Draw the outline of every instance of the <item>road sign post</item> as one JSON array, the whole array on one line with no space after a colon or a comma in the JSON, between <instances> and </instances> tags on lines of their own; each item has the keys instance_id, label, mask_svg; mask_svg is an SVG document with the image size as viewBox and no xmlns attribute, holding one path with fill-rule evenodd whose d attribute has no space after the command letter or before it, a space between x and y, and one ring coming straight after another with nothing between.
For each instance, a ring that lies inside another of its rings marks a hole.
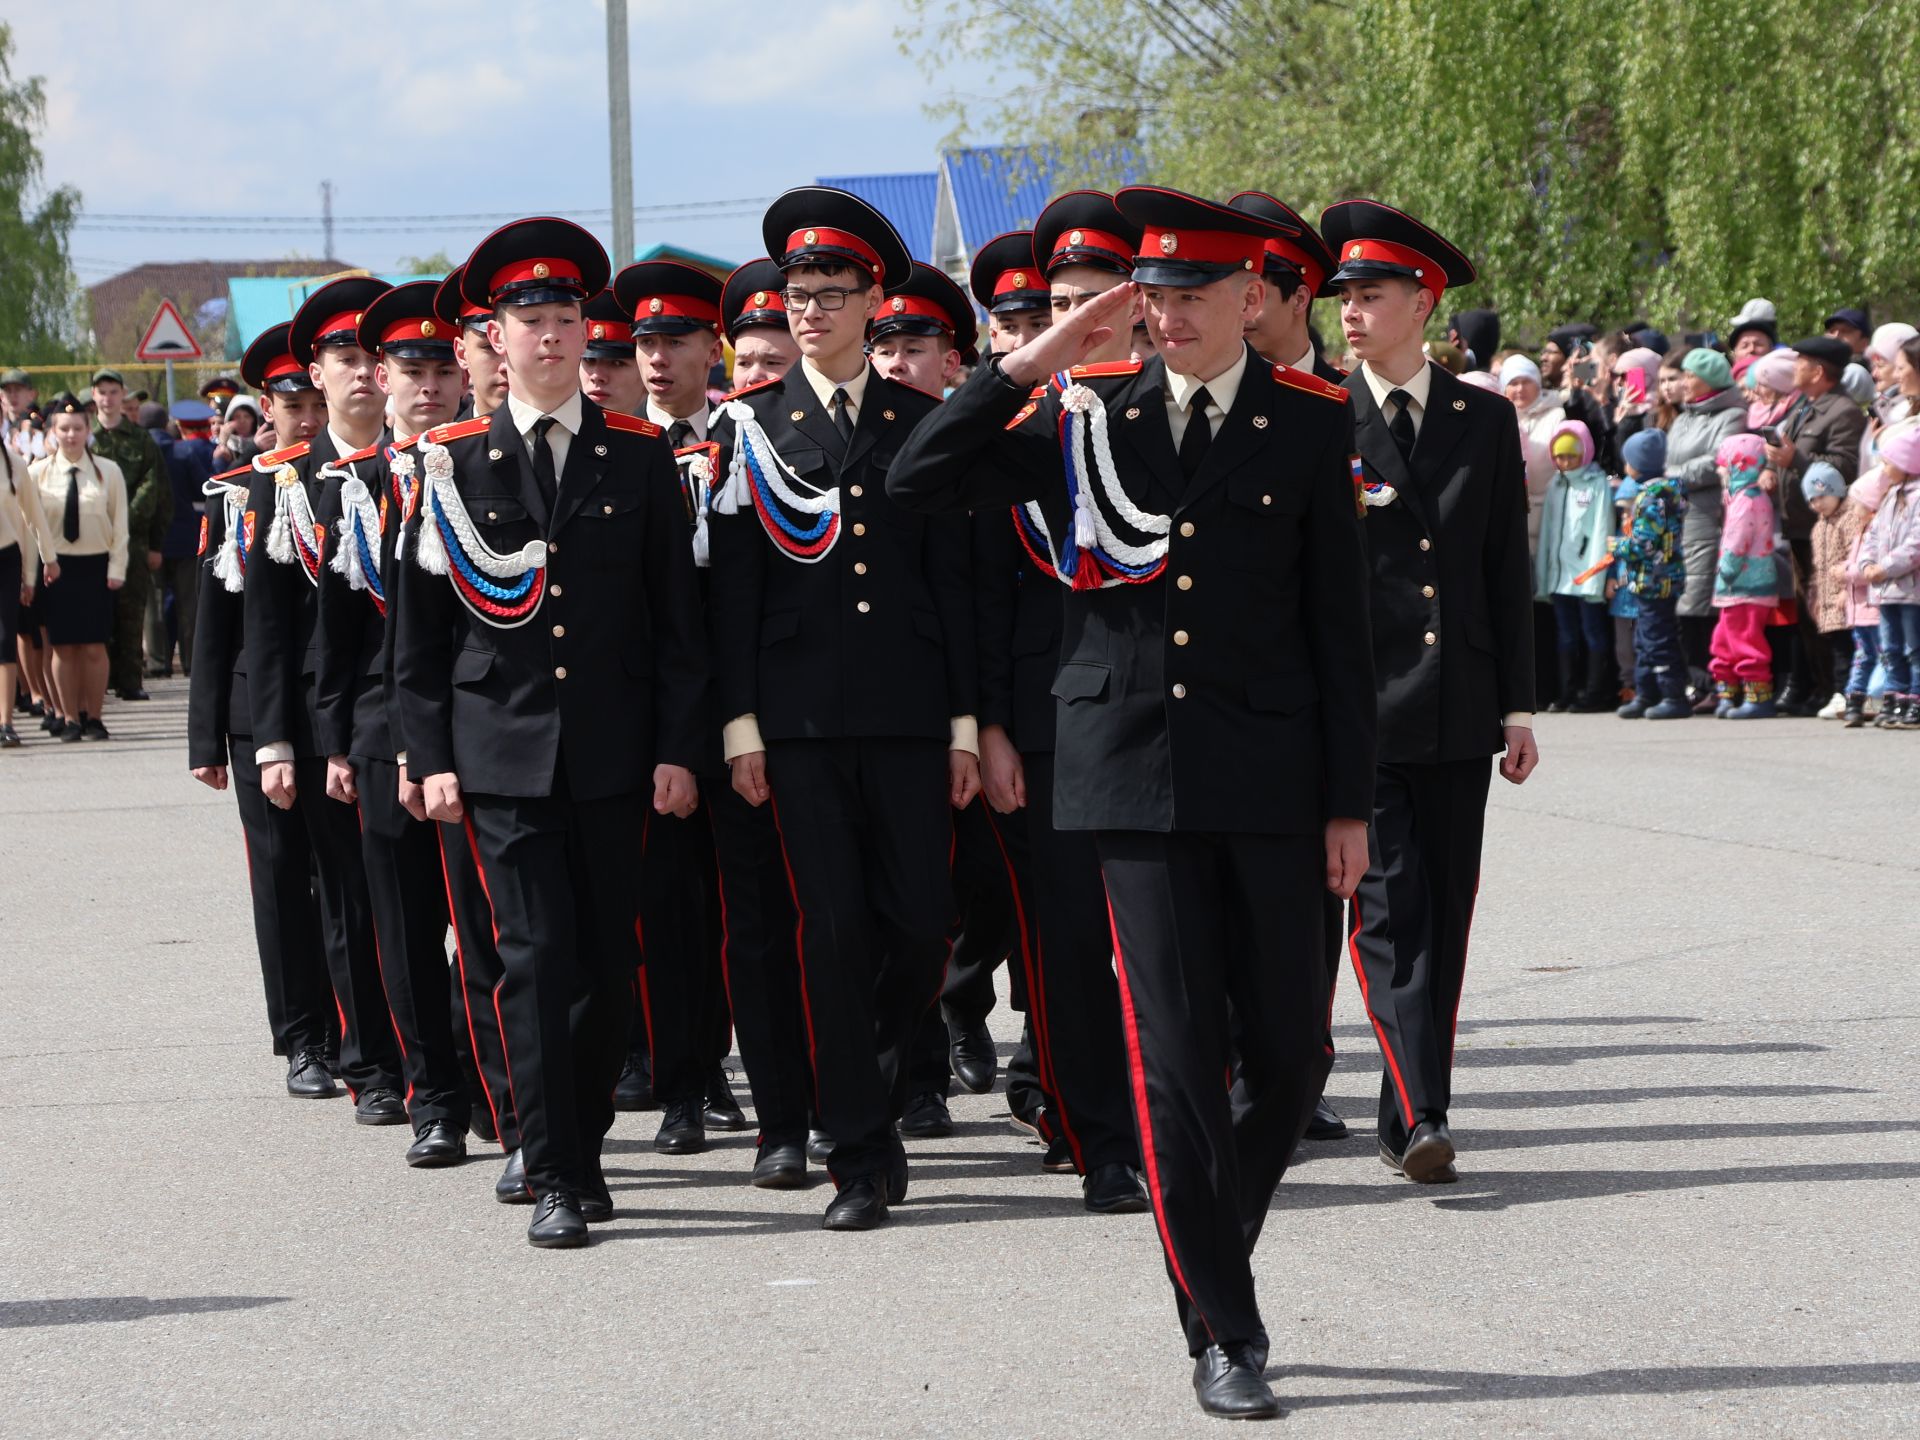
<instances>
[{"instance_id":1,"label":"road sign post","mask_svg":"<svg viewBox=\"0 0 1920 1440\"><path fill-rule=\"evenodd\" d=\"M136 358L144 362L165 364L169 406L174 398L173 361L178 360L198 360L204 357L202 348L185 324L177 309L170 300L163 299L135 351Z\"/></svg>"}]
</instances>

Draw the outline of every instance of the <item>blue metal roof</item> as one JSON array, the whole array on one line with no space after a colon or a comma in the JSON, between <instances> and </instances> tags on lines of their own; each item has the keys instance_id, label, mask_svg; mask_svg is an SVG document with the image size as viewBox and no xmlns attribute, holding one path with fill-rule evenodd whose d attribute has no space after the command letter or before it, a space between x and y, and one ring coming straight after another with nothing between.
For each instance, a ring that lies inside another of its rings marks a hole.
<instances>
[{"instance_id":1,"label":"blue metal roof","mask_svg":"<svg viewBox=\"0 0 1920 1440\"><path fill-rule=\"evenodd\" d=\"M970 255L999 234L1032 227L1042 209L1065 186L1057 176L1053 156L1046 147L1022 145L949 149L942 154L942 164L953 196L965 252ZM1121 157L1120 184L1133 183L1138 177L1132 155Z\"/></svg>"},{"instance_id":2,"label":"blue metal roof","mask_svg":"<svg viewBox=\"0 0 1920 1440\"><path fill-rule=\"evenodd\" d=\"M310 277L272 276L231 277L229 281L226 359L238 361L255 338L274 324L291 319L297 309L314 290L334 275ZM444 274L388 274L378 277L394 284L425 279L440 280Z\"/></svg>"},{"instance_id":3,"label":"blue metal roof","mask_svg":"<svg viewBox=\"0 0 1920 1440\"><path fill-rule=\"evenodd\" d=\"M933 255L934 222L938 177L935 171L865 176L819 177L816 183L848 191L862 198L879 210L896 227L914 260L931 263Z\"/></svg>"}]
</instances>

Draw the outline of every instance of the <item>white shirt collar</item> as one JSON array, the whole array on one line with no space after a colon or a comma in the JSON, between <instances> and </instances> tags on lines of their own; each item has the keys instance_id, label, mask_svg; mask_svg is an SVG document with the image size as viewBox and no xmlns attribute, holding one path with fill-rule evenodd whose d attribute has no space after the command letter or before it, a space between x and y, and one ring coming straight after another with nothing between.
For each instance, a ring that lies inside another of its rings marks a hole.
<instances>
[{"instance_id":1,"label":"white shirt collar","mask_svg":"<svg viewBox=\"0 0 1920 1440\"><path fill-rule=\"evenodd\" d=\"M857 412L862 405L865 387L871 370L871 366L864 366L853 379L843 382L833 381L816 369L809 358L802 357L800 367L807 382L823 407L830 408L833 395L836 389L844 389L853 408Z\"/></svg>"},{"instance_id":2,"label":"white shirt collar","mask_svg":"<svg viewBox=\"0 0 1920 1440\"><path fill-rule=\"evenodd\" d=\"M540 410L509 392L507 402L510 417L517 431L524 437L530 435L536 422L549 413L570 436L580 433L583 413L581 392L576 390L559 406L549 412Z\"/></svg>"},{"instance_id":3,"label":"white shirt collar","mask_svg":"<svg viewBox=\"0 0 1920 1440\"><path fill-rule=\"evenodd\" d=\"M1378 408L1384 412L1390 394L1396 389L1406 392L1414 408L1423 413L1426 408L1431 387L1432 362L1424 362L1416 375L1403 384L1395 385L1379 375L1364 361L1360 367Z\"/></svg>"},{"instance_id":4,"label":"white shirt collar","mask_svg":"<svg viewBox=\"0 0 1920 1440\"><path fill-rule=\"evenodd\" d=\"M692 414L684 417L677 417L669 414L650 396L646 403L646 418L660 427L663 432L668 432L674 424L684 423L690 426L697 442L707 439L709 412L704 406Z\"/></svg>"},{"instance_id":5,"label":"white shirt collar","mask_svg":"<svg viewBox=\"0 0 1920 1440\"><path fill-rule=\"evenodd\" d=\"M1167 370L1168 392L1176 409L1186 409L1195 390L1204 385L1208 392L1212 403L1223 415L1230 413L1239 386L1243 379L1251 351L1244 343L1236 360L1228 369L1212 379L1203 380L1198 377Z\"/></svg>"}]
</instances>

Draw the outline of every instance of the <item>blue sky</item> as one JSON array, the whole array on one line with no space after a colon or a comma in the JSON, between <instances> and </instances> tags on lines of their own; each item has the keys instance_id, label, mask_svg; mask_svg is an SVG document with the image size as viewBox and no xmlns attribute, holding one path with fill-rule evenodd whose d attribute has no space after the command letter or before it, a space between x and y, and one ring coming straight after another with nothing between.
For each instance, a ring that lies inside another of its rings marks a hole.
<instances>
[{"instance_id":1,"label":"blue sky","mask_svg":"<svg viewBox=\"0 0 1920 1440\"><path fill-rule=\"evenodd\" d=\"M98 6L78 30L57 6L13 17L15 74L45 77L50 116L43 143L48 182L78 186L89 216L247 215L279 223L272 231L217 228L170 234L82 225L71 246L83 284L142 261L320 255L319 182L334 181L338 258L375 269L443 249L458 259L491 226L483 220L415 222L415 218L504 212L574 215L608 240L609 171L604 7L595 0L406 0L406 4L342 0L325 5ZM636 221L637 242L668 241L736 260L759 253L757 208L716 209L716 202L757 199L825 174L928 169L947 126L924 109L951 90L981 94L987 77L955 69L931 87L895 38L899 7L876 0L820 0L802 5L737 0L724 8L694 0L629 0L636 206L686 206L674 217Z\"/></svg>"}]
</instances>

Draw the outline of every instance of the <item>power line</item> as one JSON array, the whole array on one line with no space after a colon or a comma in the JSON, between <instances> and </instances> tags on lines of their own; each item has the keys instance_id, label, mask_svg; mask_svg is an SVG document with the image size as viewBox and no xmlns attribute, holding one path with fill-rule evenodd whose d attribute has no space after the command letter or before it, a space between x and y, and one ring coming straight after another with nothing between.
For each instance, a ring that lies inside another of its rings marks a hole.
<instances>
[{"instance_id":1,"label":"power line","mask_svg":"<svg viewBox=\"0 0 1920 1440\"><path fill-rule=\"evenodd\" d=\"M253 232L271 229L320 229L326 218L324 214L262 216L258 214L177 214L81 211L74 223L79 228L162 225L167 226L215 226ZM522 217L525 211L496 211L400 217L393 215L332 216L336 229L388 227L400 225L504 222ZM762 196L706 200L690 200L633 207L636 217L683 212L748 211L765 207L774 197ZM547 212L566 216L611 219L611 206L580 206Z\"/></svg>"}]
</instances>

